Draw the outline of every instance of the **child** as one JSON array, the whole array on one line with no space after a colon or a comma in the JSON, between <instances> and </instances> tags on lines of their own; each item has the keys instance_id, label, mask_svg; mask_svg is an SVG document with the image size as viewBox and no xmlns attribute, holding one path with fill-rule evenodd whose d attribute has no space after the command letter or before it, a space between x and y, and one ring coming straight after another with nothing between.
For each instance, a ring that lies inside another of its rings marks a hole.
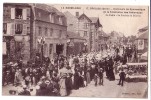
<instances>
[{"instance_id":1,"label":"child","mask_svg":"<svg viewBox=\"0 0 151 100\"><path fill-rule=\"evenodd\" d=\"M98 75L96 74L95 73L94 78L95 86L97 86Z\"/></svg>"},{"instance_id":2,"label":"child","mask_svg":"<svg viewBox=\"0 0 151 100\"><path fill-rule=\"evenodd\" d=\"M103 85L103 69L101 68L100 67L98 71L99 79L99 85Z\"/></svg>"},{"instance_id":3,"label":"child","mask_svg":"<svg viewBox=\"0 0 151 100\"><path fill-rule=\"evenodd\" d=\"M123 85L126 75L125 72L124 72L122 67L120 74L119 73L120 79L118 85L124 86Z\"/></svg>"}]
</instances>

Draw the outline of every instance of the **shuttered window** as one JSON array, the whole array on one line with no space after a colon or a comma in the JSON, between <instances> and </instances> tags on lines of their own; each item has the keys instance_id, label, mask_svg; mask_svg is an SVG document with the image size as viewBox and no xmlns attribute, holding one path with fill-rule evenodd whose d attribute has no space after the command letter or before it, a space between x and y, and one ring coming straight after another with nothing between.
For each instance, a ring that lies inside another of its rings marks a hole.
<instances>
[{"instance_id":1,"label":"shuttered window","mask_svg":"<svg viewBox=\"0 0 151 100\"><path fill-rule=\"evenodd\" d=\"M15 19L23 19L23 9L17 8L15 10ZM25 14L25 9L24 12Z\"/></svg>"},{"instance_id":2,"label":"shuttered window","mask_svg":"<svg viewBox=\"0 0 151 100\"><path fill-rule=\"evenodd\" d=\"M15 34L22 34L23 30L23 24L15 24Z\"/></svg>"}]
</instances>

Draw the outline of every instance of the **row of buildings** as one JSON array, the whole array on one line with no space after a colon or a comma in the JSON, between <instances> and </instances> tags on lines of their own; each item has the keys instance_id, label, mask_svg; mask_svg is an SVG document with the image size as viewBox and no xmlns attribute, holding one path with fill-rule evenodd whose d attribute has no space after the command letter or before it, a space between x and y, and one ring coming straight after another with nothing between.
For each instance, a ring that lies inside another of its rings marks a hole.
<instances>
[{"instance_id":1,"label":"row of buildings","mask_svg":"<svg viewBox=\"0 0 151 100\"><path fill-rule=\"evenodd\" d=\"M62 54L65 55L75 54L76 55L80 53L93 51L97 51L100 49L98 49L101 44L98 43L99 31L102 26L99 21L99 18L95 17L89 17L84 14L79 15L79 12L76 12L75 16L71 14L68 12L63 13L59 11L55 8L49 5L43 4L11 3L4 3L3 8L4 8L3 17L3 60L17 60L21 58L25 61L31 60L34 59L35 55L38 54L42 55L46 57L54 58L54 56ZM102 34L99 38L101 39Z\"/></svg>"},{"instance_id":2,"label":"row of buildings","mask_svg":"<svg viewBox=\"0 0 151 100\"><path fill-rule=\"evenodd\" d=\"M110 32L112 33L106 34L103 30L103 26L100 22L100 21L99 17L90 17L83 13L81 15L79 12L75 12L75 16L69 12L68 11L63 13L59 11L54 7L49 5L44 4L24 3L4 3L3 8L4 8L3 15L3 60L17 60L21 58L25 61L32 60L33 60L37 53L38 54L39 54L52 59L53 58L57 55L63 54L64 55L73 55L71 54L77 55L77 54L89 52L94 51L99 51L114 44L121 43L122 39L124 35L121 36L120 34L114 31Z\"/></svg>"}]
</instances>

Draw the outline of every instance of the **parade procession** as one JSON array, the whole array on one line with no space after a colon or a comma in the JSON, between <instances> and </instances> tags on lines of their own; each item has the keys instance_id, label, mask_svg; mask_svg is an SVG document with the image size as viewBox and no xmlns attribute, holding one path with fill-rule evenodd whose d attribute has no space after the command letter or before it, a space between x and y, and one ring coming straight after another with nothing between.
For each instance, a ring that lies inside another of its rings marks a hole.
<instances>
[{"instance_id":1,"label":"parade procession","mask_svg":"<svg viewBox=\"0 0 151 100\"><path fill-rule=\"evenodd\" d=\"M100 12L94 16L86 11L92 9L87 9L83 12L79 12L78 9L74 8L74 13L70 11L68 5L63 6L57 5L52 5L33 3L3 3L3 53L2 76L2 95L11 95L34 96L58 96L91 97L124 97L145 98L147 97L148 69L148 59L149 29L148 25L140 23L140 25L144 25L136 29L135 33L127 35L126 33L113 30L109 32L105 31L110 24L104 24L108 21L103 21L103 15L99 14ZM116 26L114 18L111 26ZM132 93L128 95L125 93ZM148 9L145 6L144 9ZM132 25L125 25L128 26Z\"/></svg>"}]
</instances>

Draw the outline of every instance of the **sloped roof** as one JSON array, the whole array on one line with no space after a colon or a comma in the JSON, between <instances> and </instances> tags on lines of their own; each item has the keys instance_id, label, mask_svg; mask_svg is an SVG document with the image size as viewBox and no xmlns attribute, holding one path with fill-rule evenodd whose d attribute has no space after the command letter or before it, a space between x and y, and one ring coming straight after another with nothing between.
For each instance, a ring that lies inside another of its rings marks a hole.
<instances>
[{"instance_id":1,"label":"sloped roof","mask_svg":"<svg viewBox=\"0 0 151 100\"><path fill-rule=\"evenodd\" d=\"M19 6L23 6L21 7L26 6L30 7L31 6L27 3L4 3L4 5L8 5Z\"/></svg>"},{"instance_id":2,"label":"sloped roof","mask_svg":"<svg viewBox=\"0 0 151 100\"><path fill-rule=\"evenodd\" d=\"M84 39L82 40L86 39L73 32L69 31L67 31L67 36L68 38L77 39Z\"/></svg>"},{"instance_id":3,"label":"sloped roof","mask_svg":"<svg viewBox=\"0 0 151 100\"><path fill-rule=\"evenodd\" d=\"M83 13L84 14L80 15L78 19L82 19L80 18L85 17L88 21L92 22L90 18Z\"/></svg>"},{"instance_id":4,"label":"sloped roof","mask_svg":"<svg viewBox=\"0 0 151 100\"><path fill-rule=\"evenodd\" d=\"M147 29L144 33L143 31L143 35L142 33L137 39L148 39L149 35L149 31Z\"/></svg>"},{"instance_id":5,"label":"sloped roof","mask_svg":"<svg viewBox=\"0 0 151 100\"><path fill-rule=\"evenodd\" d=\"M64 16L64 14L63 13L59 11L55 8L49 5L45 4L36 3L35 5L34 3L34 7L37 8L41 9L50 13L56 13L57 15Z\"/></svg>"},{"instance_id":6,"label":"sloped roof","mask_svg":"<svg viewBox=\"0 0 151 100\"><path fill-rule=\"evenodd\" d=\"M89 17L92 22L92 23L96 23L98 19L98 17Z\"/></svg>"},{"instance_id":7,"label":"sloped roof","mask_svg":"<svg viewBox=\"0 0 151 100\"><path fill-rule=\"evenodd\" d=\"M144 27L140 29L139 28L139 32L143 32L147 30L148 30L148 26L147 26L145 27Z\"/></svg>"},{"instance_id":8,"label":"sloped roof","mask_svg":"<svg viewBox=\"0 0 151 100\"><path fill-rule=\"evenodd\" d=\"M101 36L103 35L103 37L108 37L108 35L102 30L98 32L98 35Z\"/></svg>"}]
</instances>

